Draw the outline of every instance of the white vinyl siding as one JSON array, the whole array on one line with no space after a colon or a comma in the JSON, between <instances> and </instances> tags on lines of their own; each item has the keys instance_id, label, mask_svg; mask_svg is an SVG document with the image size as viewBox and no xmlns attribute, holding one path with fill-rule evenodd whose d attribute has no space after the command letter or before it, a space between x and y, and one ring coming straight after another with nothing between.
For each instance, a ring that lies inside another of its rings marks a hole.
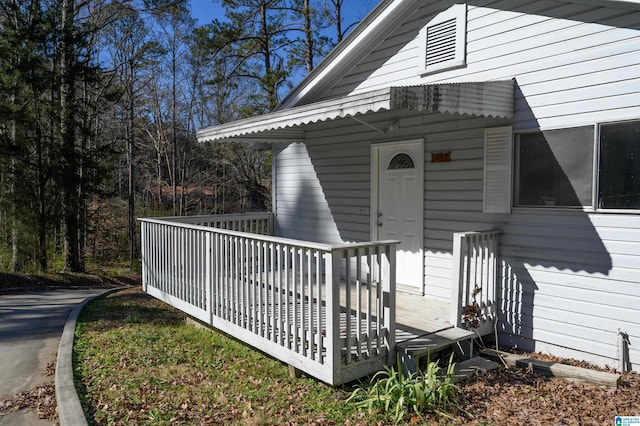
<instances>
[{"instance_id":1,"label":"white vinyl siding","mask_svg":"<svg viewBox=\"0 0 640 426\"><path fill-rule=\"evenodd\" d=\"M476 2L467 8L466 67L420 76L420 30L445 7L440 3L427 2L394 33L385 38L377 48L326 93L326 98L391 86L412 85L444 82L496 80L516 78L517 85L515 129L548 128L566 127L605 121L614 113L619 120L640 117L638 74L640 70L640 61L637 53L640 48L640 13L582 4L555 2L517 2L504 1L483 6Z\"/></svg>"},{"instance_id":2,"label":"white vinyl siding","mask_svg":"<svg viewBox=\"0 0 640 426\"><path fill-rule=\"evenodd\" d=\"M369 241L370 237L370 145L374 143L425 138L425 216L436 220L425 219L424 232L426 295L448 301L451 294L451 256L453 232L488 229L487 219L500 216L483 214L483 170L484 128L503 124L505 120L469 117L452 122L446 114L432 114L424 117L418 115L400 120L398 130L387 134L378 133L350 119L342 119L307 127L305 144L293 144L276 150L277 173L276 178L276 210L278 226L286 237L308 239L325 242L348 241ZM451 150L452 162L431 163L431 152L438 152ZM379 113L379 121L366 120L381 129L387 122L386 113ZM459 216L454 220L448 220L451 212Z\"/></svg>"},{"instance_id":3,"label":"white vinyl siding","mask_svg":"<svg viewBox=\"0 0 640 426\"><path fill-rule=\"evenodd\" d=\"M400 119L398 132L380 134L347 118L308 126L305 144L292 144L283 149L277 149L276 203L277 221L285 236L329 242L346 241L365 241L370 239L370 183L369 156L372 143L417 138L425 138L425 214L424 231L425 283L426 296L449 301L451 292L452 260L452 236L454 232L500 229L504 232L500 249L504 265L502 292L504 313L500 330L505 341L517 344L524 348L554 348L554 353L586 358L599 363L614 363L618 327L630 334L632 342L640 340L640 318L632 314L640 308L640 233L637 216L561 211L541 211L533 209L518 209L507 215L483 213L485 129L505 125L504 120L468 117L454 120L444 113ZM451 151L451 162L432 163L430 152ZM367 117L372 125L380 127L388 121L386 112ZM640 350L631 347L632 360L640 360ZM568 349L556 349L568 345L583 352L583 356Z\"/></svg>"},{"instance_id":4,"label":"white vinyl siding","mask_svg":"<svg viewBox=\"0 0 640 426\"><path fill-rule=\"evenodd\" d=\"M629 216L557 212L514 211L504 229L501 251L506 267L503 282L503 304L504 314L502 330L508 342L516 343L530 350L540 350L546 345L569 348L585 352L592 361L613 366L617 357L617 338L618 328L630 334L632 342L640 340L640 320L637 315L640 304L640 290L638 282L640 259L640 233L637 228L637 216ZM631 360L637 365L640 354L639 348L631 347Z\"/></svg>"},{"instance_id":5,"label":"white vinyl siding","mask_svg":"<svg viewBox=\"0 0 640 426\"><path fill-rule=\"evenodd\" d=\"M317 179L308 195L278 192L277 213L305 239L317 222L321 238L360 241L369 239L369 155L371 143L424 137L425 141L425 215L424 228L425 284L427 296L448 300L451 289L453 232L493 229L503 230L500 252L503 263L501 338L524 349L543 350L562 356L570 356L612 366L616 364L618 328L630 335L630 358L635 370L640 369L640 216L636 214L599 213L558 209L514 208L510 214L484 213L484 129L512 125L515 131L549 130L640 118L640 12L569 2L488 1L468 5L466 66L420 77L420 30L436 15L455 3L424 1L412 16L379 43L374 51L363 53L363 60L342 76L334 86L323 93L325 99L386 87L435 83L516 79L516 115L513 122L448 114L436 114L401 118L399 131L383 135L347 119L311 125L305 133L308 155L304 173ZM362 117L382 130L388 128L388 117L381 112ZM451 162L430 163L430 153L451 151ZM294 185L286 180L297 178L292 168L289 176L279 175L278 185ZM314 220L299 217L320 205Z\"/></svg>"},{"instance_id":6,"label":"white vinyl siding","mask_svg":"<svg viewBox=\"0 0 640 426\"><path fill-rule=\"evenodd\" d=\"M287 238L293 238L316 242L329 243L341 242L336 227L333 217L318 178L315 173L305 145L301 143L294 143L283 149L276 149L277 165L275 179L276 185L275 210L278 235Z\"/></svg>"}]
</instances>

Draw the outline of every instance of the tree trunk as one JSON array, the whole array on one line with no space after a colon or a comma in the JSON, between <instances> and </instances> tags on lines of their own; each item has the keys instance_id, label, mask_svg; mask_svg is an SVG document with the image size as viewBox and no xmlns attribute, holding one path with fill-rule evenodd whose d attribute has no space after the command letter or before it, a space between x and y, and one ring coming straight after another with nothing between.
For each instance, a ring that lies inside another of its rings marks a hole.
<instances>
[{"instance_id":1,"label":"tree trunk","mask_svg":"<svg viewBox=\"0 0 640 426\"><path fill-rule=\"evenodd\" d=\"M262 51L264 59L265 73L265 81L267 96L268 107L269 111L273 111L277 105L277 94L275 73L272 67L271 60L270 33L269 35L268 25L267 6L265 1L260 2L261 30Z\"/></svg>"},{"instance_id":2,"label":"tree trunk","mask_svg":"<svg viewBox=\"0 0 640 426\"><path fill-rule=\"evenodd\" d=\"M310 73L313 69L314 65L313 61L314 57L313 46L314 41L312 28L311 21L311 10L309 0L304 0L304 7L303 11L304 19L305 44L306 50L306 63L307 73Z\"/></svg>"},{"instance_id":3,"label":"tree trunk","mask_svg":"<svg viewBox=\"0 0 640 426\"><path fill-rule=\"evenodd\" d=\"M129 257L130 270L133 271L136 257L136 238L135 215L135 180L136 178L134 165L136 156L135 143L134 120L135 119L134 112L134 65L130 59L129 92L128 115L127 137L128 151L128 227Z\"/></svg>"},{"instance_id":4,"label":"tree trunk","mask_svg":"<svg viewBox=\"0 0 640 426\"><path fill-rule=\"evenodd\" d=\"M62 0L62 31L60 69L61 86L60 109L61 118L62 160L63 174L62 178L63 206L63 214L65 226L65 269L72 272L82 272L79 253L78 194L77 190L79 178L78 173L77 156L75 150L76 135L75 128L76 107L74 65L74 40L73 21L75 9L73 0Z\"/></svg>"}]
</instances>

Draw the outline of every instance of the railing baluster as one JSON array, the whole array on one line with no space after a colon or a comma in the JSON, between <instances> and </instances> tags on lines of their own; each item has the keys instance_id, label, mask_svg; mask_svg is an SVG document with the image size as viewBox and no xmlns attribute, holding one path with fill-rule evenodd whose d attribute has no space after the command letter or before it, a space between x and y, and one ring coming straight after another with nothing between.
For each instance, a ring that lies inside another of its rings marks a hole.
<instances>
[{"instance_id":1,"label":"railing baluster","mask_svg":"<svg viewBox=\"0 0 640 426\"><path fill-rule=\"evenodd\" d=\"M276 327L276 297L275 266L275 262L274 243L270 241L269 246L269 273L270 279L269 281L271 298L270 321L270 337L272 341L277 342Z\"/></svg>"},{"instance_id":2,"label":"railing baluster","mask_svg":"<svg viewBox=\"0 0 640 426\"><path fill-rule=\"evenodd\" d=\"M225 239L225 252L226 250L225 260L225 317L228 321L233 322L233 294L232 290L233 284L233 242L234 236L228 235Z\"/></svg>"},{"instance_id":3,"label":"railing baluster","mask_svg":"<svg viewBox=\"0 0 640 426\"><path fill-rule=\"evenodd\" d=\"M350 364L352 357L352 328L351 319L352 313L351 290L351 276L350 253L348 249L346 249L341 252L341 258L344 259L345 265L345 294L346 316L346 322L345 326L346 332L346 364Z\"/></svg>"},{"instance_id":4,"label":"railing baluster","mask_svg":"<svg viewBox=\"0 0 640 426\"><path fill-rule=\"evenodd\" d=\"M316 297L317 303L317 325L316 336L317 344L316 353L317 351L316 359L322 361L322 355L324 343L323 338L323 320L322 322L323 314L322 309L323 305L322 300L322 293L321 272L321 254L318 250L314 250L315 276L315 284L317 293Z\"/></svg>"},{"instance_id":5,"label":"railing baluster","mask_svg":"<svg viewBox=\"0 0 640 426\"><path fill-rule=\"evenodd\" d=\"M380 251L380 247L376 245L375 249L377 277L376 296L376 354L380 354L381 346L382 348L381 333L381 322L383 313L382 298L383 277L382 264L382 255Z\"/></svg>"},{"instance_id":6,"label":"railing baluster","mask_svg":"<svg viewBox=\"0 0 640 426\"><path fill-rule=\"evenodd\" d=\"M360 283L362 274L361 267L361 261L360 248L355 249L356 271L356 276L354 282L356 293L356 311L357 315L356 322L356 335L357 353L358 359L362 359L362 347L361 343L362 329L362 308L361 291L361 287Z\"/></svg>"},{"instance_id":7,"label":"railing baluster","mask_svg":"<svg viewBox=\"0 0 640 426\"><path fill-rule=\"evenodd\" d=\"M314 307L317 305L314 301L313 280L312 279L313 275L312 270L312 249L307 249L306 253L308 286L309 302L310 308L308 314L309 315L308 322L309 326L308 330L309 342L309 351L311 359L315 359L314 338L315 335L314 330Z\"/></svg>"},{"instance_id":8,"label":"railing baluster","mask_svg":"<svg viewBox=\"0 0 640 426\"><path fill-rule=\"evenodd\" d=\"M299 309L298 276L298 271L297 252L299 249L293 246L291 248L291 272L293 292L293 311L292 315L293 319L293 345L292 349L296 352L299 352L300 348L299 337Z\"/></svg>"},{"instance_id":9,"label":"railing baluster","mask_svg":"<svg viewBox=\"0 0 640 426\"><path fill-rule=\"evenodd\" d=\"M258 273L259 277L257 285L258 285L258 319L259 335L264 338L265 334L265 330L263 321L265 313L264 310L264 300L263 296L264 276L263 269L264 271L264 247L266 243L263 241L258 241Z\"/></svg>"},{"instance_id":10,"label":"railing baluster","mask_svg":"<svg viewBox=\"0 0 640 426\"><path fill-rule=\"evenodd\" d=\"M276 331L277 333L275 341L282 345L284 341L284 332L283 311L282 313L283 305L282 282L282 271L281 267L282 257L282 247L280 244L276 244L276 257L275 261L276 269L276 275L274 291L276 292L276 300L277 304L276 308L276 323L277 327Z\"/></svg>"},{"instance_id":11,"label":"railing baluster","mask_svg":"<svg viewBox=\"0 0 640 426\"><path fill-rule=\"evenodd\" d=\"M281 267L284 272L283 276L284 282L284 346L291 350L291 320L290 316L291 310L291 304L295 302L295 298L293 298L290 292L289 259L290 247L288 244L283 246L282 250L283 254L282 265Z\"/></svg>"},{"instance_id":12,"label":"railing baluster","mask_svg":"<svg viewBox=\"0 0 640 426\"><path fill-rule=\"evenodd\" d=\"M368 268L368 272L366 276L366 322L367 344L367 352L369 357L373 356L372 355L371 340L371 336L372 328L371 330L372 314L371 310L372 308L371 304L372 290L372 275L374 270L372 256L372 249L369 245L365 250L367 261Z\"/></svg>"},{"instance_id":13,"label":"railing baluster","mask_svg":"<svg viewBox=\"0 0 640 426\"><path fill-rule=\"evenodd\" d=\"M305 316L307 306L306 305L307 301L305 295L305 290L304 261L304 249L300 247L299 252L299 266L301 298L300 319L301 345L301 351L303 355L307 356L307 350L306 341L307 337L306 318L306 314Z\"/></svg>"}]
</instances>

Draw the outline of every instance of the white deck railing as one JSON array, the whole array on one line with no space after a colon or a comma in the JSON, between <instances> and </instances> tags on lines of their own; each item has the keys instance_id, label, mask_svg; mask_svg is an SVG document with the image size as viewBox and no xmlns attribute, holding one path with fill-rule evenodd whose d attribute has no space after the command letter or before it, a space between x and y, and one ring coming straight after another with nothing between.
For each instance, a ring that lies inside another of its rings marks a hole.
<instances>
[{"instance_id":1,"label":"white deck railing","mask_svg":"<svg viewBox=\"0 0 640 426\"><path fill-rule=\"evenodd\" d=\"M395 242L373 242L335 246L239 231L249 231L267 234L273 230L271 214L264 214L155 219L141 219L143 288L146 292L298 369L333 385L347 382L376 371L395 357Z\"/></svg>"},{"instance_id":2,"label":"white deck railing","mask_svg":"<svg viewBox=\"0 0 640 426\"><path fill-rule=\"evenodd\" d=\"M453 280L451 310L451 323L457 327L477 329L479 334L484 335L492 332L494 323L497 317L498 301L498 255L500 231L485 231L481 232L466 232L453 234Z\"/></svg>"}]
</instances>

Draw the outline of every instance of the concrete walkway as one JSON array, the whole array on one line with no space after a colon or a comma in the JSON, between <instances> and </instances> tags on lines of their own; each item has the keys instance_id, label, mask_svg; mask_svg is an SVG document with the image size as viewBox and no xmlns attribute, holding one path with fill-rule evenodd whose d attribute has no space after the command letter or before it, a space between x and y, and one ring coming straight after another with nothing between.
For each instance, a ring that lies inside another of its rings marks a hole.
<instances>
[{"instance_id":1,"label":"concrete walkway","mask_svg":"<svg viewBox=\"0 0 640 426\"><path fill-rule=\"evenodd\" d=\"M72 309L87 299L97 296L108 290L102 289L96 290L61 290L34 292L16 295L0 296L0 399L6 399L43 384L54 382L54 377L46 374L47 365L54 361L60 345L60 341L67 318ZM14 413L10 413L0 418L0 425L50 425L54 423L41 420L33 413L27 410Z\"/></svg>"}]
</instances>

